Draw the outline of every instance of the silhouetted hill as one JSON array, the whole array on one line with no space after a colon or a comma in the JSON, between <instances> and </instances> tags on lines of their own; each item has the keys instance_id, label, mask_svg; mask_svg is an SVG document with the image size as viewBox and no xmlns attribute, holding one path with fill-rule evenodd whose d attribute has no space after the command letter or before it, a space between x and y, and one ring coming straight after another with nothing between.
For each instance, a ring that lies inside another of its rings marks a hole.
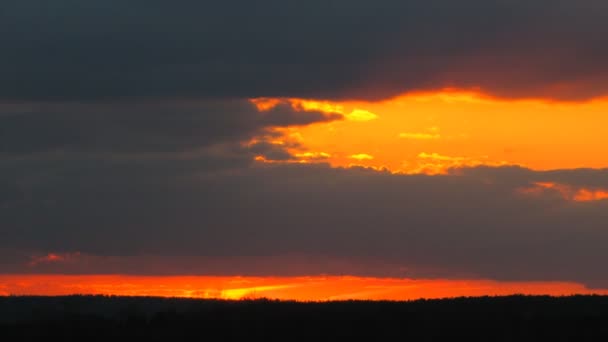
<instances>
[{"instance_id":1,"label":"silhouetted hill","mask_svg":"<svg viewBox=\"0 0 608 342\"><path fill-rule=\"evenodd\" d=\"M226 301L167 298L97 296L37 297L15 297L0 297L0 341L51 339L90 341L106 341L110 338L140 338L149 341L173 340L184 338L213 341L242 340L312 341L363 338L372 341L394 339L417 341L457 340L472 341L577 341L590 340L599 341L608 339L608 296L574 296L568 297L522 296L462 298L435 300L421 300L405 302L373 301L347 301L310 303L263 300Z\"/></svg>"}]
</instances>

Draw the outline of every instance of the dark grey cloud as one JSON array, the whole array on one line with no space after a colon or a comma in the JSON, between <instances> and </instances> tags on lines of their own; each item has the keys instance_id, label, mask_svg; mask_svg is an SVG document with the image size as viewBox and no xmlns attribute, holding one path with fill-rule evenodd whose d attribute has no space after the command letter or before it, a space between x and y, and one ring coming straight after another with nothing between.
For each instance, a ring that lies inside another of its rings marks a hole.
<instances>
[{"instance_id":1,"label":"dark grey cloud","mask_svg":"<svg viewBox=\"0 0 608 342\"><path fill-rule=\"evenodd\" d=\"M384 98L406 91L447 87L478 88L498 96L511 97L543 97L565 99L583 99L607 94L608 74L606 68L608 23L605 19L608 5L604 0L525 0L503 1L469 0L388 0L374 1L352 0L271 1L255 2L244 0L214 1L137 1L97 0L82 2L67 0L4 0L0 6L2 54L0 58L0 100L8 101L109 99L121 97L170 98L289 96L320 98Z\"/></svg>"},{"instance_id":2,"label":"dark grey cloud","mask_svg":"<svg viewBox=\"0 0 608 342\"><path fill-rule=\"evenodd\" d=\"M209 100L195 102L179 101L158 101L111 103L86 103L82 104L64 103L43 103L0 106L0 155L23 155L39 153L60 152L110 153L114 154L137 153L182 153L221 143L238 143L256 136L272 134L271 128L294 126L341 119L341 114L294 110L288 103L281 103L270 110L260 111L247 100ZM275 154L279 153L275 145Z\"/></svg>"},{"instance_id":3,"label":"dark grey cloud","mask_svg":"<svg viewBox=\"0 0 608 342\"><path fill-rule=\"evenodd\" d=\"M5 261L4 271L34 272L41 271L104 272L165 274L175 272L206 274L252 274L305 274L341 271L324 265L322 261L342 263L345 272L375 276L403 274L407 276L470 277L516 280L566 280L583 282L592 286L608 286L608 279L602 271L608 256L605 246L608 241L608 201L572 202L549 189L540 194L525 194L520 189L532 187L535 182L561 182L577 187L608 188L607 170L572 170L543 172L514 167L461 169L447 176L399 175L362 169L334 169L322 164L259 166L226 170L209 169L205 162L191 159L170 162L101 160L88 162L52 161L4 161L2 165L5 180L13 180L15 189L4 196L0 213L0 248L23 251L18 262ZM57 264L28 267L26 255L43 255L47 253L73 253L77 251L87 258L88 263L69 266ZM146 256L155 262L144 267ZM103 265L98 268L83 266Z\"/></svg>"},{"instance_id":4,"label":"dark grey cloud","mask_svg":"<svg viewBox=\"0 0 608 342\"><path fill-rule=\"evenodd\" d=\"M286 150L284 145L278 144L274 144L270 142L266 141L261 141L250 145L247 150L252 153L264 156L266 159L276 161L286 161L294 159L298 159L296 157Z\"/></svg>"}]
</instances>

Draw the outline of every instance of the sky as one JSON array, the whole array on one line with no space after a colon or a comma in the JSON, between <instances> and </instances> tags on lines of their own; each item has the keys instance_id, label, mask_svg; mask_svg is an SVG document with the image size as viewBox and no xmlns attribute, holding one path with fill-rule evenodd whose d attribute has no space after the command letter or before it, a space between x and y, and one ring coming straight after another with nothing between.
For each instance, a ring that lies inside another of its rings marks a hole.
<instances>
[{"instance_id":1,"label":"sky","mask_svg":"<svg viewBox=\"0 0 608 342\"><path fill-rule=\"evenodd\" d=\"M606 293L608 250L608 136L608 43L607 2L600 0L542 0L534 1L436 0L183 1L178 4L154 0L140 1L4 0L0 5L2 56L0 60L0 295L85 293L235 298L258 296L300 300L432 298L461 295Z\"/></svg>"}]
</instances>

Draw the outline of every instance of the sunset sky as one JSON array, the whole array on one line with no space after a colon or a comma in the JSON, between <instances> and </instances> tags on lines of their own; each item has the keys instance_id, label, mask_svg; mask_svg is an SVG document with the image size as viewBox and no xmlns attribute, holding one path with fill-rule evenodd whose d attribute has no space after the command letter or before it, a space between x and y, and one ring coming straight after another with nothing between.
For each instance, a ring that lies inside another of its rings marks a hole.
<instances>
[{"instance_id":1,"label":"sunset sky","mask_svg":"<svg viewBox=\"0 0 608 342\"><path fill-rule=\"evenodd\" d=\"M608 3L602 0L460 1L397 0L219 1L82 1L4 0L0 6L2 54L0 58L0 295L21 294L55 295L77 293L175 296L236 299L258 297L306 300L359 299L405 299L521 293L562 295L577 293L608 293L608 168Z\"/></svg>"}]
</instances>

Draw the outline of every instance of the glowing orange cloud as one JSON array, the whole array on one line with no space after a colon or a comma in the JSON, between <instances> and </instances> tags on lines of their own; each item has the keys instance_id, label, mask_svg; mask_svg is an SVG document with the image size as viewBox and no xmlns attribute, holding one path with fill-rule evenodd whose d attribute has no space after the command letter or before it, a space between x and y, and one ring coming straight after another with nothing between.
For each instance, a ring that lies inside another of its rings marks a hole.
<instances>
[{"instance_id":1,"label":"glowing orange cloud","mask_svg":"<svg viewBox=\"0 0 608 342\"><path fill-rule=\"evenodd\" d=\"M428 280L368 278L343 276L287 277L222 277L200 276L172 276L164 277L142 276L102 275L70 276L66 275L0 275L0 294L31 295L101 294L106 295L149 296L234 299L251 298L267 298L312 301L358 299L383 300L405 300L423 298L439 298L463 296L526 294L568 295L575 294L608 294L608 290L591 290L580 284L563 282L501 282L489 280Z\"/></svg>"},{"instance_id":2,"label":"glowing orange cloud","mask_svg":"<svg viewBox=\"0 0 608 342\"><path fill-rule=\"evenodd\" d=\"M577 187L565 184L561 184L552 182L535 182L533 186L519 189L520 193L531 195L538 196L548 193L558 193L563 199L571 201L582 202L596 201L608 199L608 189L592 189L581 187Z\"/></svg>"},{"instance_id":3,"label":"glowing orange cloud","mask_svg":"<svg viewBox=\"0 0 608 342\"><path fill-rule=\"evenodd\" d=\"M580 201L584 202L587 201L595 201L599 200L608 199L608 190L590 190L583 188L584 189L579 189L576 193L573 198L576 201Z\"/></svg>"},{"instance_id":4,"label":"glowing orange cloud","mask_svg":"<svg viewBox=\"0 0 608 342\"><path fill-rule=\"evenodd\" d=\"M46 255L40 256L32 256L30 259L32 260L27 265L31 267L41 264L55 263L72 261L80 257L79 251L74 253L50 253Z\"/></svg>"},{"instance_id":5,"label":"glowing orange cloud","mask_svg":"<svg viewBox=\"0 0 608 342\"><path fill-rule=\"evenodd\" d=\"M372 161L367 159L366 166L375 167L385 166L393 172L412 173L444 173L449 167L516 164L538 170L587 167L597 168L608 167L608 161L604 158L599 158L608 148L605 130L608 125L608 97L586 102L563 102L530 99L522 100L496 99L477 92L446 89L441 91L422 93L413 93L378 102L352 101L318 101L303 99L284 99L295 108L343 114L345 120L335 121L294 128L289 134L297 133L302 139L304 147L312 151L323 151L332 156L324 160L334 166L348 167L353 160L349 157L364 152L375 157ZM259 108L270 108L278 103L276 99L254 99ZM601 193L580 193L579 199L603 197ZM424 154L432 156L445 156L453 159L423 158ZM456 163L454 158L462 158Z\"/></svg>"},{"instance_id":6,"label":"glowing orange cloud","mask_svg":"<svg viewBox=\"0 0 608 342\"><path fill-rule=\"evenodd\" d=\"M306 159L326 159L331 157L331 155L327 153L323 152L306 152L302 153L299 153L295 154L296 157Z\"/></svg>"},{"instance_id":7,"label":"glowing orange cloud","mask_svg":"<svg viewBox=\"0 0 608 342\"><path fill-rule=\"evenodd\" d=\"M281 99L271 98L259 98L255 99L250 100L256 107L259 111L266 111L271 109L275 107L281 103L282 101Z\"/></svg>"},{"instance_id":8,"label":"glowing orange cloud","mask_svg":"<svg viewBox=\"0 0 608 342\"><path fill-rule=\"evenodd\" d=\"M374 158L373 156L368 154L362 153L357 153L359 154L354 154L349 157L349 158L354 159L359 161L366 160L373 160Z\"/></svg>"}]
</instances>

